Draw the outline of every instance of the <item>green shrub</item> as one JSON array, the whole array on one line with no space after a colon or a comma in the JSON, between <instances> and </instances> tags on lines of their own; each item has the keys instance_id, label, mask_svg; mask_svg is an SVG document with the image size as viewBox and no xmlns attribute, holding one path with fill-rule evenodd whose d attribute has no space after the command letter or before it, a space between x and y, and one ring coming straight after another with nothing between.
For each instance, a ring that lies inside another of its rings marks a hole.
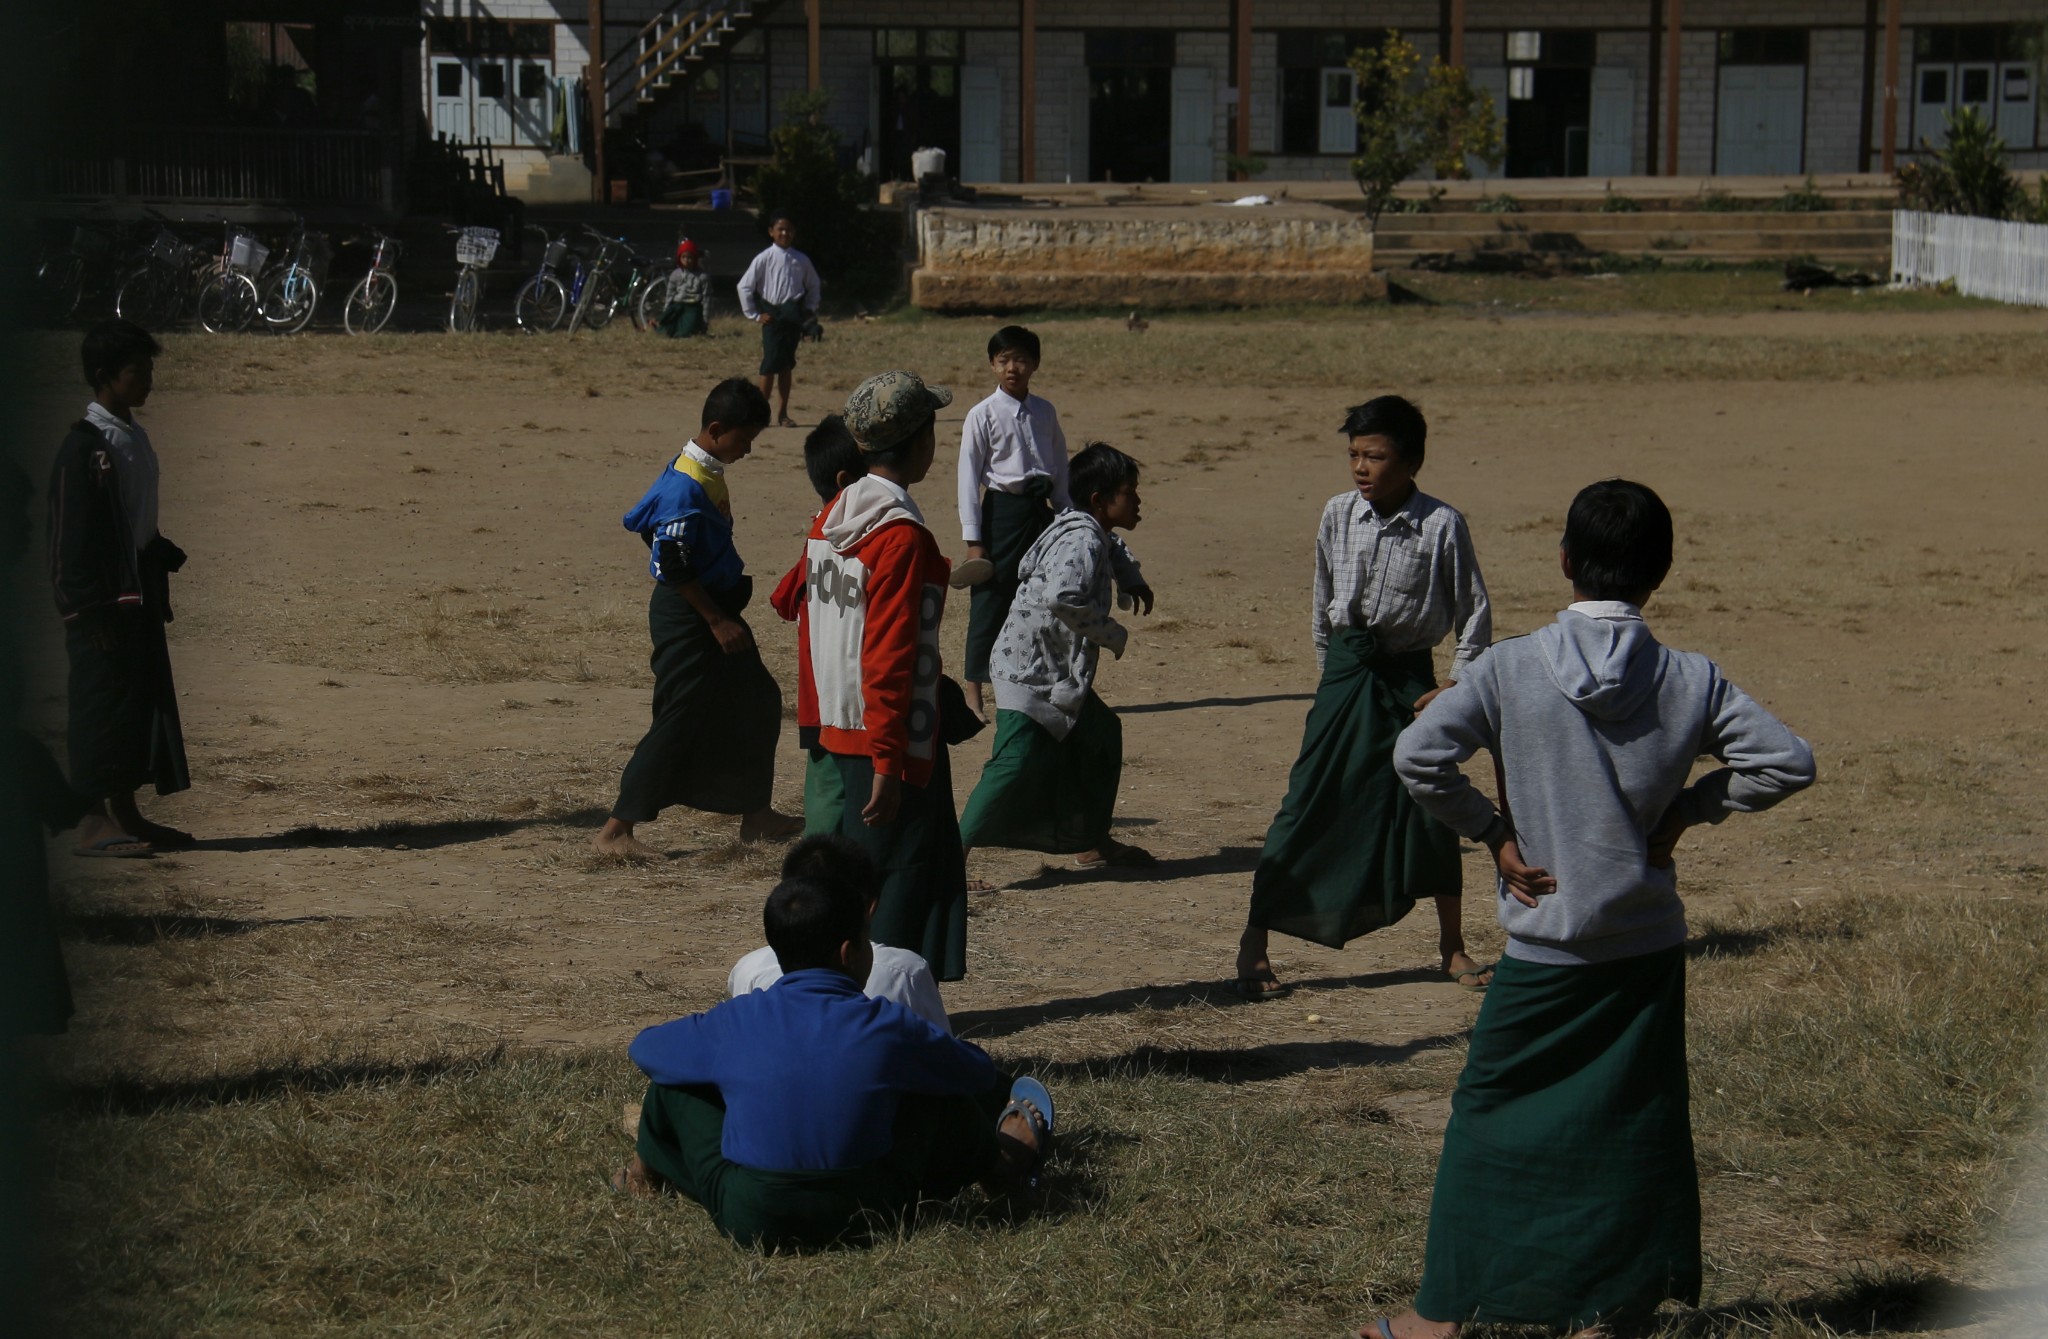
<instances>
[{"instance_id":1,"label":"green shrub","mask_svg":"<svg viewBox=\"0 0 2048 1339\"><path fill-rule=\"evenodd\" d=\"M1715 213L1728 212L1739 212L1749 207L1746 203L1738 200L1726 191L1718 189L1704 190L1698 198L1698 206L1702 211Z\"/></svg>"},{"instance_id":2,"label":"green shrub","mask_svg":"<svg viewBox=\"0 0 2048 1339\"><path fill-rule=\"evenodd\" d=\"M1610 187L1605 193L1599 212L1611 214L1633 214L1641 212L1641 204L1636 198L1615 193Z\"/></svg>"},{"instance_id":3,"label":"green shrub","mask_svg":"<svg viewBox=\"0 0 2048 1339\"><path fill-rule=\"evenodd\" d=\"M1832 202L1819 188L1813 176L1808 175L1800 188L1788 190L1778 200L1768 207L1775 212L1794 213L1827 212L1833 208Z\"/></svg>"},{"instance_id":4,"label":"green shrub","mask_svg":"<svg viewBox=\"0 0 2048 1339\"><path fill-rule=\"evenodd\" d=\"M1418 79L1422 59L1414 46L1390 29L1379 47L1355 50L1348 63L1356 78L1354 112L1359 125L1358 152L1350 167L1365 199L1367 215L1374 220L1394 203L1396 188L1425 167L1433 168L1438 179L1461 179L1467 176L1466 159L1474 156L1493 168L1502 155L1502 120L1489 94L1470 83L1465 70L1434 58Z\"/></svg>"},{"instance_id":5,"label":"green shrub","mask_svg":"<svg viewBox=\"0 0 2048 1339\"><path fill-rule=\"evenodd\" d=\"M1268 161L1256 155L1241 155L1233 153L1225 156L1226 168L1233 178L1252 179L1262 175L1269 167Z\"/></svg>"},{"instance_id":6,"label":"green shrub","mask_svg":"<svg viewBox=\"0 0 2048 1339\"><path fill-rule=\"evenodd\" d=\"M1474 206L1475 212L1489 214L1517 214L1523 212L1523 205L1517 197L1504 193L1484 195Z\"/></svg>"},{"instance_id":7,"label":"green shrub","mask_svg":"<svg viewBox=\"0 0 2048 1339\"><path fill-rule=\"evenodd\" d=\"M898 214L873 207L873 181L839 165L839 137L822 119L831 97L828 91L792 93L783 104L783 122L769 134L770 162L761 168L753 183L763 222L778 212L788 213L798 232L797 244L811 258L823 278L840 284L845 295L860 300L877 300L893 292L902 278L902 220Z\"/></svg>"},{"instance_id":8,"label":"green shrub","mask_svg":"<svg viewBox=\"0 0 2048 1339\"><path fill-rule=\"evenodd\" d=\"M1894 172L1901 208L2000 219L2022 218L2031 207L2022 187L2006 165L2006 147L1993 128L1974 108L1949 116L1946 143L1923 161L1903 166Z\"/></svg>"}]
</instances>

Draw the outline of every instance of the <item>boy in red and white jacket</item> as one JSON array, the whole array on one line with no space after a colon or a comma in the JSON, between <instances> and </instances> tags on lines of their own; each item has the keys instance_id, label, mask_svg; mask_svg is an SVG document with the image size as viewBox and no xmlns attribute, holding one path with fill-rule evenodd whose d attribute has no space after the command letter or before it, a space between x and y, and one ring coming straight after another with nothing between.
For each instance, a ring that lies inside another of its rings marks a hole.
<instances>
[{"instance_id":1,"label":"boy in red and white jacket","mask_svg":"<svg viewBox=\"0 0 2048 1339\"><path fill-rule=\"evenodd\" d=\"M883 888L870 933L874 942L919 952L941 982L961 979L965 968L966 876L940 718L940 630L950 567L908 489L927 475L935 453L935 415L952 393L897 370L867 379L848 400L844 418L867 467L865 475L846 486L815 521L806 547L803 666L815 696L819 742L838 770L845 796L840 831L869 850L883 874Z\"/></svg>"}]
</instances>

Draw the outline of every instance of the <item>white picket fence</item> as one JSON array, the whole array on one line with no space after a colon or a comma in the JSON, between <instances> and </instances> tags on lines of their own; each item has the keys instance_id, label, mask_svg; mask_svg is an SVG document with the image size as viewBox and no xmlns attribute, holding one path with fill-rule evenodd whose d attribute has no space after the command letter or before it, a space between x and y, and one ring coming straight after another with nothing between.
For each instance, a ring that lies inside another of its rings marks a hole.
<instances>
[{"instance_id":1,"label":"white picket fence","mask_svg":"<svg viewBox=\"0 0 2048 1339\"><path fill-rule=\"evenodd\" d=\"M2048 225L2013 223L1981 218L1900 210L1893 213L1892 275L1894 282L1932 285L1952 282L1959 293L2012 303L2048 307Z\"/></svg>"}]
</instances>

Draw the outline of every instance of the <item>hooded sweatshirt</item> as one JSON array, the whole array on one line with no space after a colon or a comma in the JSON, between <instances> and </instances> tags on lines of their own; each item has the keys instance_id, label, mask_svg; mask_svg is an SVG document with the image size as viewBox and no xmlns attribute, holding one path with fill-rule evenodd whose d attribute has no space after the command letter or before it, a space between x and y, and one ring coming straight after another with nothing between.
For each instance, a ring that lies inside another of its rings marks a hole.
<instances>
[{"instance_id":1,"label":"hooded sweatshirt","mask_svg":"<svg viewBox=\"0 0 2048 1339\"><path fill-rule=\"evenodd\" d=\"M1071 731L1092 688L1101 646L1121 658L1128 631L1111 616L1113 558L1109 532L1089 513L1073 509L1058 515L1019 561L1019 586L992 652L991 673L998 709L1023 712L1060 741Z\"/></svg>"},{"instance_id":2,"label":"hooded sweatshirt","mask_svg":"<svg viewBox=\"0 0 2048 1339\"><path fill-rule=\"evenodd\" d=\"M929 781L939 747L938 686L942 668L938 640L950 567L906 489L893 482L870 474L844 488L814 524L806 547L804 624L806 651L821 746L832 753L870 756L876 772L920 787ZM805 709L800 674L799 725Z\"/></svg>"},{"instance_id":3,"label":"hooded sweatshirt","mask_svg":"<svg viewBox=\"0 0 2048 1339\"><path fill-rule=\"evenodd\" d=\"M1479 841L1501 815L1457 768L1481 747L1490 750L1502 765L1513 832L1524 863L1547 870L1558 886L1530 909L1496 886L1509 956L1542 964L1579 965L1638 956L1682 943L1687 932L1673 868L1648 865L1648 837L1674 805L1688 824L1717 823L1731 813L1762 810L1810 784L1815 777L1811 747L1722 676L1711 659L1658 644L1634 605L1585 601L1562 612L1556 622L1528 636L1496 644L1399 737L1394 767L1418 804L1461 835ZM1727 765L1686 785L1695 758L1709 754Z\"/></svg>"}]
</instances>

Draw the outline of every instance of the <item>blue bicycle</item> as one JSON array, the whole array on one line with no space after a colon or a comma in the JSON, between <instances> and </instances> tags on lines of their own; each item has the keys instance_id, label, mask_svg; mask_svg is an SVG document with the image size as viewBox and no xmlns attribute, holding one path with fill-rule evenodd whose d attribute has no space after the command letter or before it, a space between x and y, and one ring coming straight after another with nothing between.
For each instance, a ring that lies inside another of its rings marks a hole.
<instances>
[{"instance_id":1,"label":"blue bicycle","mask_svg":"<svg viewBox=\"0 0 2048 1339\"><path fill-rule=\"evenodd\" d=\"M528 224L526 230L540 234L542 245L540 265L518 290L514 300L514 318L520 329L536 332L550 331L559 327L581 293L587 273L582 259L570 250L565 236L552 237L540 226Z\"/></svg>"}]
</instances>

